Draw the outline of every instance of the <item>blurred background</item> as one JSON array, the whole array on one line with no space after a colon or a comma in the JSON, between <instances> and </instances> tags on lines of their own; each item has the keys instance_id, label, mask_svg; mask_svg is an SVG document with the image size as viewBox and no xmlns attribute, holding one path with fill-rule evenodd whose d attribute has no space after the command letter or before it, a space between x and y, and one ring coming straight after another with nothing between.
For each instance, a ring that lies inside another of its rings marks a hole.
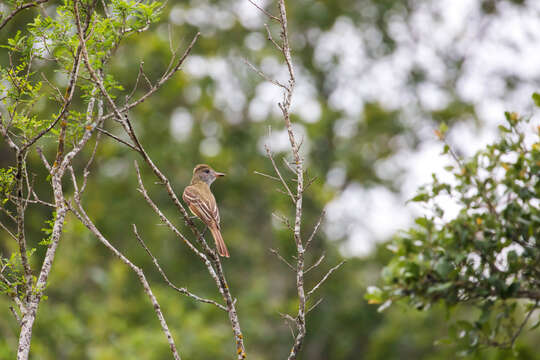
<instances>
[{"instance_id":1,"label":"blurred background","mask_svg":"<svg viewBox=\"0 0 540 360\"><path fill-rule=\"evenodd\" d=\"M540 2L532 0L299 0L287 2L291 42L298 85L293 100L293 119L297 133L303 136L308 178L318 177L305 195L304 234L309 234L323 207L329 212L307 258L310 264L326 251L326 261L306 277L308 289L332 266L344 258L349 260L317 293L324 301L307 317L308 333L301 359L456 359L456 348L436 343L447 334L451 312L439 306L422 313L398 304L382 313L363 299L366 287L376 283L389 254L384 245L399 229L406 228L421 209L405 203L421 184L429 181L433 172L440 173L449 160L439 155L442 149L433 132L444 121L450 126L449 141L465 157L492 140L506 110L532 116L530 96L540 81ZM186 47L197 30L203 34L183 68L158 93L132 111L131 116L149 154L173 183L178 195L189 182L193 165L204 162L229 175L212 186L220 205L223 233L232 257L224 263L244 332L250 360L285 358L293 340L279 313L296 311L295 275L267 250L274 247L289 258L295 251L291 233L271 216L273 211L292 218L294 212L287 197L276 190L276 184L253 171L273 172L263 150L267 143L279 158L288 157L288 141L277 104L281 99L280 89L262 79L243 62L247 59L275 79L287 78L280 54L267 39L264 24L270 21L247 0L169 0L159 24L122 44L109 67L126 90L133 87L140 60L149 79L159 78L170 60L170 44ZM47 291L48 299L40 305L32 343L32 359L167 359L171 355L154 313L134 274L70 216L57 255ZM159 222L137 191L133 161L138 157L121 145L106 138L100 144L84 201L89 214L109 240L147 273L183 357L200 360L233 358L234 346L227 316L212 306L193 302L167 287L130 231L133 222L174 284L215 300L220 297L204 266ZM19 334L5 298L0 298L0 359L14 359ZM523 334L514 351L486 351L469 357L480 359L540 359L538 343L531 332ZM40 264L46 248L37 244L46 236L41 231L51 214L46 208L32 207L28 218L30 246L36 248L35 265ZM162 188L156 185L147 168L142 169L153 199L187 232ZM38 13L35 9L22 13L0 33L2 45ZM13 154L0 141L0 167L12 165ZM40 69L65 87L68 79L61 73L53 73L44 62ZM13 249L5 234L0 232L0 252L7 257ZM276 14L275 4L267 0L256 2ZM37 158L32 159L37 176L45 177ZM55 14L55 1L43 6L47 14ZM276 24L269 24L275 38L280 37ZM45 100L41 105L45 113L53 111ZM40 195L52 198L44 183ZM110 131L120 132L114 123L107 124ZM0 55L2 65L8 62L6 53ZM45 150L54 153L54 143ZM89 152L78 160L82 165Z\"/></svg>"}]
</instances>

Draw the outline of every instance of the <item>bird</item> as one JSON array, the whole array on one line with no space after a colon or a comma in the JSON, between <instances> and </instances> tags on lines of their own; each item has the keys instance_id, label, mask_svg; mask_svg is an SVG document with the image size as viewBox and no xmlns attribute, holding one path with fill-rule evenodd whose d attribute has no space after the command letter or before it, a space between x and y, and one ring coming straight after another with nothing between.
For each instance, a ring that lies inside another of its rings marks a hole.
<instances>
[{"instance_id":1,"label":"bird","mask_svg":"<svg viewBox=\"0 0 540 360\"><path fill-rule=\"evenodd\" d=\"M193 170L193 176L190 184L184 190L182 197L185 202L192 213L206 224L215 240L216 248L220 256L229 258L229 253L222 236L220 229L220 217L219 212L215 198L210 189L211 184L219 177L225 176L225 174L216 171L206 164L197 164Z\"/></svg>"}]
</instances>

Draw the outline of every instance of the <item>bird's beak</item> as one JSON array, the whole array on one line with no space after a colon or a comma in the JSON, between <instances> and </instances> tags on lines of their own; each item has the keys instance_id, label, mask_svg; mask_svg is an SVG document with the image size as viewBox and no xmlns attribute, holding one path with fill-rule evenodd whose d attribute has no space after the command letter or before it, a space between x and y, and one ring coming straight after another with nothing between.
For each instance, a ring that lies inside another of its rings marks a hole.
<instances>
[{"instance_id":1,"label":"bird's beak","mask_svg":"<svg viewBox=\"0 0 540 360\"><path fill-rule=\"evenodd\" d=\"M218 177L222 177L226 175L225 173L215 172L215 176Z\"/></svg>"}]
</instances>

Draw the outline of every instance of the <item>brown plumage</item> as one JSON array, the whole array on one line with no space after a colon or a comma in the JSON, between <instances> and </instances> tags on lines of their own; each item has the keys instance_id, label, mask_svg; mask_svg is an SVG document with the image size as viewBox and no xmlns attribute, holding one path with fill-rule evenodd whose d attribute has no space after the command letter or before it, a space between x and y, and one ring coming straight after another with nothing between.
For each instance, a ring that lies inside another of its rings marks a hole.
<instances>
[{"instance_id":1,"label":"brown plumage","mask_svg":"<svg viewBox=\"0 0 540 360\"><path fill-rule=\"evenodd\" d=\"M188 206L192 213L202 220L209 228L215 241L216 247L220 256L229 257L229 254L220 231L220 217L219 212L215 198L210 190L210 186L216 178L224 176L225 174L217 172L209 166L205 164L199 164L194 169L191 184L185 188L182 197Z\"/></svg>"}]
</instances>

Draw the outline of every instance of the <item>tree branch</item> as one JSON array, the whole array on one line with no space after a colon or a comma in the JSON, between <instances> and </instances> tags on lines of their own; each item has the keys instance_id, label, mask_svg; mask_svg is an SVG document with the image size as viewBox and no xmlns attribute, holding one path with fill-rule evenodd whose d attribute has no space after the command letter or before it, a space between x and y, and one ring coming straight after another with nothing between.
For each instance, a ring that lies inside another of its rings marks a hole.
<instances>
[{"instance_id":1,"label":"tree branch","mask_svg":"<svg viewBox=\"0 0 540 360\"><path fill-rule=\"evenodd\" d=\"M208 299L202 298L190 292L185 288L179 288L172 283L162 269L157 260L151 252L138 233L137 229L135 224L133 224L133 231L136 237L139 242L143 247L149 256L151 257L154 264L165 281L169 286L178 292L182 294L192 298L200 302L211 304L215 305L215 306L224 311L228 310L222 305L212 300Z\"/></svg>"}]
</instances>

